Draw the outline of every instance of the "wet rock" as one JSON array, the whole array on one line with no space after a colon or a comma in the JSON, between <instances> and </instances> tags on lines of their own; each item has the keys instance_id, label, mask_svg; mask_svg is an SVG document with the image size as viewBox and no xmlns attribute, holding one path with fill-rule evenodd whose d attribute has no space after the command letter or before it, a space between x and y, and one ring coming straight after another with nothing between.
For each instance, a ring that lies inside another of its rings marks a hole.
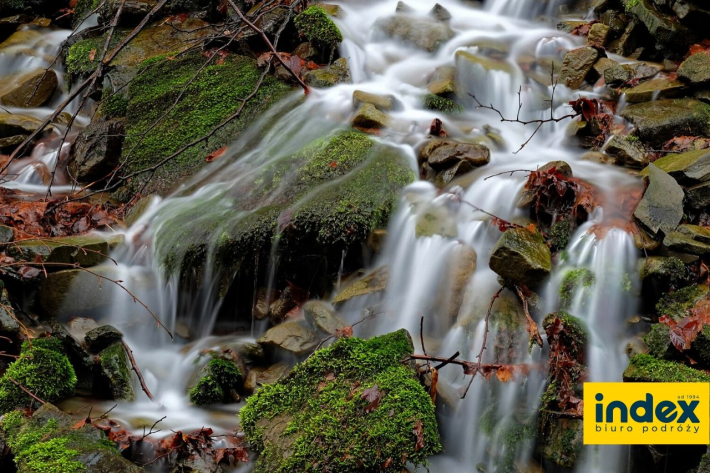
<instances>
[{"instance_id":1,"label":"wet rock","mask_svg":"<svg viewBox=\"0 0 710 473\"><path fill-rule=\"evenodd\" d=\"M710 229L695 225L687 225L685 224L678 227L677 230L666 235L663 242L665 246L672 250L700 256L710 254Z\"/></svg>"},{"instance_id":2,"label":"wet rock","mask_svg":"<svg viewBox=\"0 0 710 473\"><path fill-rule=\"evenodd\" d=\"M42 121L34 117L17 114L0 113L0 138L4 138L13 137L17 135L29 135L36 131L42 123Z\"/></svg>"},{"instance_id":3,"label":"wet rock","mask_svg":"<svg viewBox=\"0 0 710 473\"><path fill-rule=\"evenodd\" d=\"M566 20L559 22L556 26L557 30L564 32L569 34L576 29L589 24L585 21L575 20Z\"/></svg>"},{"instance_id":4,"label":"wet rock","mask_svg":"<svg viewBox=\"0 0 710 473\"><path fill-rule=\"evenodd\" d=\"M437 235L447 238L452 238L456 237L458 233L457 224L455 217L449 208L443 205L431 203L418 212L416 220L415 233L417 237L429 237Z\"/></svg>"},{"instance_id":5,"label":"wet rock","mask_svg":"<svg viewBox=\"0 0 710 473\"><path fill-rule=\"evenodd\" d=\"M620 88L617 93L625 95L628 103L632 103L647 102L653 100L676 97L682 94L686 86L679 80L661 77L645 81L633 87L627 88Z\"/></svg>"},{"instance_id":6,"label":"wet rock","mask_svg":"<svg viewBox=\"0 0 710 473\"><path fill-rule=\"evenodd\" d=\"M678 361L683 361L686 355L705 366L710 365L710 326L704 326L704 327L693 342L688 350L681 352L672 344L671 340L670 329L668 325L657 323L652 326L650 332L643 337L644 341L648 348L648 353L654 357L661 360Z\"/></svg>"},{"instance_id":7,"label":"wet rock","mask_svg":"<svg viewBox=\"0 0 710 473\"><path fill-rule=\"evenodd\" d=\"M398 14L391 17L378 20L374 27L388 36L401 40L418 48L431 52L435 51L443 44L455 36L453 30L445 23L433 18L421 17L413 15Z\"/></svg>"},{"instance_id":8,"label":"wet rock","mask_svg":"<svg viewBox=\"0 0 710 473\"><path fill-rule=\"evenodd\" d=\"M669 290L670 287L679 285L687 276L687 271L685 266L682 261L675 257L653 256L645 258L640 273L643 286L653 288L653 291L647 291L660 294Z\"/></svg>"},{"instance_id":9,"label":"wet rock","mask_svg":"<svg viewBox=\"0 0 710 473\"><path fill-rule=\"evenodd\" d=\"M423 104L424 109L440 112L449 115L454 115L463 113L464 109L463 106L451 99L445 97L441 97L433 94L424 95Z\"/></svg>"},{"instance_id":10,"label":"wet rock","mask_svg":"<svg viewBox=\"0 0 710 473\"><path fill-rule=\"evenodd\" d=\"M0 225L0 243L5 243L12 242L14 239L14 229L11 227L4 225Z\"/></svg>"},{"instance_id":11,"label":"wet rock","mask_svg":"<svg viewBox=\"0 0 710 473\"><path fill-rule=\"evenodd\" d=\"M312 351L318 344L320 340L315 332L305 327L297 322L286 322L269 329L257 342L261 344L279 349L298 355L304 355Z\"/></svg>"},{"instance_id":12,"label":"wet rock","mask_svg":"<svg viewBox=\"0 0 710 473\"><path fill-rule=\"evenodd\" d=\"M377 129L386 128L390 123L390 118L370 103L365 103L360 107L351 121L352 125L358 127L366 129Z\"/></svg>"},{"instance_id":13,"label":"wet rock","mask_svg":"<svg viewBox=\"0 0 710 473\"><path fill-rule=\"evenodd\" d=\"M303 59L308 60L315 60L320 56L320 52L309 42L306 42L299 44L293 52L293 54Z\"/></svg>"},{"instance_id":14,"label":"wet rock","mask_svg":"<svg viewBox=\"0 0 710 473\"><path fill-rule=\"evenodd\" d=\"M607 144L604 151L619 158L616 162L632 168L642 168L648 164L649 159L646 155L645 151L638 138L631 136L626 136L614 135Z\"/></svg>"},{"instance_id":15,"label":"wet rock","mask_svg":"<svg viewBox=\"0 0 710 473\"><path fill-rule=\"evenodd\" d=\"M707 298L709 289L706 285L692 285L666 294L660 299L655 308L658 316L666 315L677 321L681 320L688 315L688 311L700 301Z\"/></svg>"},{"instance_id":16,"label":"wet rock","mask_svg":"<svg viewBox=\"0 0 710 473\"><path fill-rule=\"evenodd\" d=\"M623 374L623 382L710 382L710 376L702 371L690 368L682 364L671 361L659 360L648 354L640 354L631 358L628 366Z\"/></svg>"},{"instance_id":17,"label":"wet rock","mask_svg":"<svg viewBox=\"0 0 710 473\"><path fill-rule=\"evenodd\" d=\"M624 56L627 56L633 52L636 47L637 39L639 32L642 28L638 21L633 19L625 25L625 28L618 38L607 45L607 50L612 53Z\"/></svg>"},{"instance_id":18,"label":"wet rock","mask_svg":"<svg viewBox=\"0 0 710 473\"><path fill-rule=\"evenodd\" d=\"M28 135L17 135L5 138L0 138L0 150L4 149L7 150L12 150L17 146L24 142Z\"/></svg>"},{"instance_id":19,"label":"wet rock","mask_svg":"<svg viewBox=\"0 0 710 473\"><path fill-rule=\"evenodd\" d=\"M342 9L339 5L323 3L314 3L313 6L318 6L329 15L333 17L340 18L344 17L344 13Z\"/></svg>"},{"instance_id":20,"label":"wet rock","mask_svg":"<svg viewBox=\"0 0 710 473\"><path fill-rule=\"evenodd\" d=\"M48 102L54 93L58 85L58 78L56 72L50 69L46 71L43 69L35 71L21 74L15 77L7 78L0 91L0 103L7 106L34 108L39 107Z\"/></svg>"},{"instance_id":21,"label":"wet rock","mask_svg":"<svg viewBox=\"0 0 710 473\"><path fill-rule=\"evenodd\" d=\"M441 66L436 69L434 77L427 87L429 92L435 95L455 94L456 90L455 78L456 70L453 66Z\"/></svg>"},{"instance_id":22,"label":"wet rock","mask_svg":"<svg viewBox=\"0 0 710 473\"><path fill-rule=\"evenodd\" d=\"M539 172L547 172L554 168L556 172L560 173L563 177L573 177L573 172L571 166L564 161L553 161L545 164L538 169ZM527 189L523 189L518 202L518 207L529 207L535 201L536 193Z\"/></svg>"},{"instance_id":23,"label":"wet rock","mask_svg":"<svg viewBox=\"0 0 710 473\"><path fill-rule=\"evenodd\" d=\"M70 362L74 369L77 379L76 390L81 395L89 396L93 393L94 373L95 366L93 357L79 341L83 339L84 333L77 333L83 331L70 328L74 320L91 321L94 328L97 324L90 319L81 319L77 318L70 321L67 327L55 319L50 319L49 324L52 330L52 336L59 339Z\"/></svg>"},{"instance_id":24,"label":"wet rock","mask_svg":"<svg viewBox=\"0 0 710 473\"><path fill-rule=\"evenodd\" d=\"M330 305L322 301L314 300L310 300L302 307L305 319L313 328L330 335L334 335L337 330L344 328L346 324L338 315Z\"/></svg>"},{"instance_id":25,"label":"wet rock","mask_svg":"<svg viewBox=\"0 0 710 473\"><path fill-rule=\"evenodd\" d=\"M705 182L688 188L686 190L686 204L695 209L702 209L710 205L710 182Z\"/></svg>"},{"instance_id":26,"label":"wet rock","mask_svg":"<svg viewBox=\"0 0 710 473\"><path fill-rule=\"evenodd\" d=\"M456 320L465 298L466 294L466 290L477 266L477 253L472 247L465 245L461 245L452 252L450 259L450 263L448 267L447 283L448 291L442 291L442 295L441 306L449 316L449 326L453 325Z\"/></svg>"},{"instance_id":27,"label":"wet rock","mask_svg":"<svg viewBox=\"0 0 710 473\"><path fill-rule=\"evenodd\" d=\"M684 215L683 204L684 193L682 189L673 178L651 163L649 168L649 184L640 203L634 212L635 218L650 232L654 235L661 231L665 234L671 233L678 226Z\"/></svg>"},{"instance_id":28,"label":"wet rock","mask_svg":"<svg viewBox=\"0 0 710 473\"><path fill-rule=\"evenodd\" d=\"M679 182L686 184L692 184L705 182L710 180L710 150L696 150L683 153L671 153L653 162L656 167L669 174ZM650 173L647 167L640 174L646 176Z\"/></svg>"},{"instance_id":29,"label":"wet rock","mask_svg":"<svg viewBox=\"0 0 710 473\"><path fill-rule=\"evenodd\" d=\"M437 173L434 179L434 183L438 189L443 189L446 187L458 177L462 176L472 171L475 167L468 161L463 160L457 162L452 166Z\"/></svg>"},{"instance_id":30,"label":"wet rock","mask_svg":"<svg viewBox=\"0 0 710 473\"><path fill-rule=\"evenodd\" d=\"M403 330L369 340L342 338L329 347L318 351L295 369L289 377L275 384L261 387L240 411L240 422L248 442L261 452L254 471L258 473L277 471L303 471L317 462L321 471L356 471L361 464L377 465L381 458L393 458L390 467L383 470L401 471L405 464L419 465L430 455L440 450L434 406L429 396L413 376L415 370L399 361L413 351L410 334ZM292 455L291 448L295 443L309 445L306 455ZM420 428L424 438L417 446L412 431ZM355 459L346 453L353 449L360 452ZM400 439L395 447L390 440ZM356 379L361 384L354 389Z\"/></svg>"},{"instance_id":31,"label":"wet rock","mask_svg":"<svg viewBox=\"0 0 710 473\"><path fill-rule=\"evenodd\" d=\"M650 35L656 43L656 48L662 50L681 51L690 44L693 40L694 35L673 16L663 13L657 8L653 4L651 0L622 0L627 13L633 16L640 22L644 24Z\"/></svg>"},{"instance_id":32,"label":"wet rock","mask_svg":"<svg viewBox=\"0 0 710 473\"><path fill-rule=\"evenodd\" d=\"M276 364L265 368L263 367L254 367L250 372L255 374L255 386L261 386L269 384L273 384L286 377L291 370L287 365L278 363Z\"/></svg>"},{"instance_id":33,"label":"wet rock","mask_svg":"<svg viewBox=\"0 0 710 473\"><path fill-rule=\"evenodd\" d=\"M333 300L333 304L344 302L355 297L384 291L387 287L389 276L389 267L383 266L374 270L362 278L352 283L337 294Z\"/></svg>"},{"instance_id":34,"label":"wet rock","mask_svg":"<svg viewBox=\"0 0 710 473\"><path fill-rule=\"evenodd\" d=\"M456 52L455 57L457 64L468 66L472 66L481 67L488 71L494 71L494 70L506 72L513 75L513 69L509 63L503 61L490 58L481 55L473 54L467 51L460 50ZM460 94L462 91L458 90Z\"/></svg>"},{"instance_id":35,"label":"wet rock","mask_svg":"<svg viewBox=\"0 0 710 473\"><path fill-rule=\"evenodd\" d=\"M420 159L427 161L432 168L439 170L447 168L460 161L466 161L473 167L478 167L489 163L490 159L490 150L485 146L479 144L463 143L450 140L435 140L428 143L420 152Z\"/></svg>"},{"instance_id":36,"label":"wet rock","mask_svg":"<svg viewBox=\"0 0 710 473\"><path fill-rule=\"evenodd\" d=\"M103 325L87 332L84 339L89 350L93 352L99 352L113 344L121 341L123 337L122 332L110 325Z\"/></svg>"},{"instance_id":37,"label":"wet rock","mask_svg":"<svg viewBox=\"0 0 710 473\"><path fill-rule=\"evenodd\" d=\"M579 268L570 270L565 273L559 290L560 304L561 308L567 310L574 304L584 306L587 302L591 294L596 281L596 278L593 272L586 268Z\"/></svg>"},{"instance_id":38,"label":"wet rock","mask_svg":"<svg viewBox=\"0 0 710 473\"><path fill-rule=\"evenodd\" d=\"M117 342L102 350L98 356L98 367L96 377L94 384L94 391L96 395L109 399L131 401L135 400L135 393L133 387L131 376L131 366L125 349L122 343Z\"/></svg>"},{"instance_id":39,"label":"wet rock","mask_svg":"<svg viewBox=\"0 0 710 473\"><path fill-rule=\"evenodd\" d=\"M613 85L623 83L633 79L634 73L631 67L627 65L615 63L616 64L609 64L604 70L603 75L605 83L609 85Z\"/></svg>"},{"instance_id":40,"label":"wet rock","mask_svg":"<svg viewBox=\"0 0 710 473\"><path fill-rule=\"evenodd\" d=\"M392 111L395 107L395 98L391 95L380 95L367 92L360 90L356 90L353 94L353 101L356 106L367 104L371 104L381 111Z\"/></svg>"},{"instance_id":41,"label":"wet rock","mask_svg":"<svg viewBox=\"0 0 710 473\"><path fill-rule=\"evenodd\" d=\"M387 236L387 229L374 229L368 237L367 242L367 246L373 251L377 253L381 252L384 246Z\"/></svg>"},{"instance_id":42,"label":"wet rock","mask_svg":"<svg viewBox=\"0 0 710 473\"><path fill-rule=\"evenodd\" d=\"M636 126L640 139L659 145L677 135L679 130L683 130L683 134L701 136L710 134L710 106L700 101L692 99L668 99L630 105L621 113L622 117L630 121Z\"/></svg>"},{"instance_id":43,"label":"wet rock","mask_svg":"<svg viewBox=\"0 0 710 473\"><path fill-rule=\"evenodd\" d=\"M517 284L521 284L532 288L536 287L549 275L551 268L551 256L550 251L541 235L526 228L512 228L503 233L494 247L489 263L490 268L505 280Z\"/></svg>"},{"instance_id":44,"label":"wet rock","mask_svg":"<svg viewBox=\"0 0 710 473\"><path fill-rule=\"evenodd\" d=\"M347 61L347 58L339 58L329 66L310 71L308 71L303 77L305 83L313 87L320 88L330 87L340 83L350 83L351 79Z\"/></svg>"},{"instance_id":45,"label":"wet rock","mask_svg":"<svg viewBox=\"0 0 710 473\"><path fill-rule=\"evenodd\" d=\"M122 118L103 121L94 121L81 131L72 147L72 153L69 164L70 171L80 182L91 183L106 177L113 171L120 162L125 131L125 122Z\"/></svg>"},{"instance_id":46,"label":"wet rock","mask_svg":"<svg viewBox=\"0 0 710 473\"><path fill-rule=\"evenodd\" d=\"M110 289L114 289L105 283L101 284L98 277L79 269L70 269L50 273L41 283L37 299L39 307L46 315L53 317L76 314L105 307L114 302L113 297L115 293ZM104 275L110 274L115 278L120 276L117 272L109 272L101 270Z\"/></svg>"},{"instance_id":47,"label":"wet rock","mask_svg":"<svg viewBox=\"0 0 710 473\"><path fill-rule=\"evenodd\" d=\"M18 411L7 415L0 426L2 433L11 453L18 460L17 464L18 470L23 472L38 471L101 473L140 473L144 470L123 457L112 443L107 441L106 433L89 423L77 428L75 418L61 411L52 404L48 403L43 405L29 417ZM28 438L36 440L28 442Z\"/></svg>"},{"instance_id":48,"label":"wet rock","mask_svg":"<svg viewBox=\"0 0 710 473\"><path fill-rule=\"evenodd\" d=\"M268 313L271 323L275 325L281 323L292 309L296 307L296 303L293 299L293 295L290 287L286 287L280 294L269 306L269 313Z\"/></svg>"},{"instance_id":49,"label":"wet rock","mask_svg":"<svg viewBox=\"0 0 710 473\"><path fill-rule=\"evenodd\" d=\"M416 10L404 2L400 0L397 4L396 9L396 13L412 13Z\"/></svg>"},{"instance_id":50,"label":"wet rock","mask_svg":"<svg viewBox=\"0 0 710 473\"><path fill-rule=\"evenodd\" d=\"M4 288L4 284L0 284L1 291L0 298L0 333L6 337L13 338L21 333L21 327L18 321L13 308L11 304L7 290Z\"/></svg>"},{"instance_id":51,"label":"wet rock","mask_svg":"<svg viewBox=\"0 0 710 473\"><path fill-rule=\"evenodd\" d=\"M568 52L563 61L559 74L559 81L571 89L577 89L581 87L593 66L599 58L599 51L592 47L583 47Z\"/></svg>"},{"instance_id":52,"label":"wet rock","mask_svg":"<svg viewBox=\"0 0 710 473\"><path fill-rule=\"evenodd\" d=\"M700 86L706 85L710 83L710 53L707 51L701 51L692 55L682 63L678 70L678 76L683 80L693 85Z\"/></svg>"},{"instance_id":53,"label":"wet rock","mask_svg":"<svg viewBox=\"0 0 710 473\"><path fill-rule=\"evenodd\" d=\"M430 9L429 15L435 18L436 20L444 22L451 20L452 17L450 12L444 7L437 2L431 10Z\"/></svg>"},{"instance_id":54,"label":"wet rock","mask_svg":"<svg viewBox=\"0 0 710 473\"><path fill-rule=\"evenodd\" d=\"M33 261L40 256L45 263L55 263L67 265L78 264L84 267L96 266L106 260L111 249L115 248L123 240L123 236L107 237L99 235L85 235L69 237L48 238L40 241L34 240L19 241L16 245L9 246L7 252L9 256ZM51 271L58 268L49 266L46 270Z\"/></svg>"},{"instance_id":55,"label":"wet rock","mask_svg":"<svg viewBox=\"0 0 710 473\"><path fill-rule=\"evenodd\" d=\"M610 69L617 66L618 64L617 62L609 58L603 57L596 62L593 67L593 76L598 79L599 77L604 78L606 70Z\"/></svg>"},{"instance_id":56,"label":"wet rock","mask_svg":"<svg viewBox=\"0 0 710 473\"><path fill-rule=\"evenodd\" d=\"M610 27L602 23L595 23L590 29L587 38L587 43L591 46L603 47L606 43L609 37L611 29Z\"/></svg>"}]
</instances>

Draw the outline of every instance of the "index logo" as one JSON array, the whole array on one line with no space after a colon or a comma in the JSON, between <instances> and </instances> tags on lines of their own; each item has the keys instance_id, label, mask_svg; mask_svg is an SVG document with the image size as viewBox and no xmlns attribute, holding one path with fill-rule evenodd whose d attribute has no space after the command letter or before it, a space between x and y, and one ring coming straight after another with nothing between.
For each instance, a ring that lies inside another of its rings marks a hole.
<instances>
[{"instance_id":1,"label":"index logo","mask_svg":"<svg viewBox=\"0 0 710 473\"><path fill-rule=\"evenodd\" d=\"M583 422L584 444L710 444L710 383L584 383L584 399L585 413Z\"/></svg>"}]
</instances>

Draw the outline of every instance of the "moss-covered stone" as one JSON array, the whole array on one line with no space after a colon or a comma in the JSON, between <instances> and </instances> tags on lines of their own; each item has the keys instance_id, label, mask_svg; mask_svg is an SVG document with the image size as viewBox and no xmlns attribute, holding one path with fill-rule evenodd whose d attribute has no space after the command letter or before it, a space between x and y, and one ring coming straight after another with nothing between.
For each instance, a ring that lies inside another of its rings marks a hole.
<instances>
[{"instance_id":1,"label":"moss-covered stone","mask_svg":"<svg viewBox=\"0 0 710 473\"><path fill-rule=\"evenodd\" d=\"M507 229L497 242L490 259L489 264L490 268L506 280L518 284L523 284L530 287L536 287L549 275L551 268L551 255L543 237L538 233L522 227Z\"/></svg>"},{"instance_id":2,"label":"moss-covered stone","mask_svg":"<svg viewBox=\"0 0 710 473\"><path fill-rule=\"evenodd\" d=\"M333 51L343 39L343 37L340 31L321 6L312 5L295 17L294 22L300 33L306 37L308 41L325 51Z\"/></svg>"},{"instance_id":3,"label":"moss-covered stone","mask_svg":"<svg viewBox=\"0 0 710 473\"><path fill-rule=\"evenodd\" d=\"M189 390L189 396L192 403L199 406L228 402L234 400L234 396L229 392L233 390L236 391L240 386L242 378L242 373L233 361L222 358L215 357L209 361L204 370L199 373L202 375L197 382Z\"/></svg>"},{"instance_id":4,"label":"moss-covered stone","mask_svg":"<svg viewBox=\"0 0 710 473\"><path fill-rule=\"evenodd\" d=\"M295 368L289 376L275 384L265 386L249 399L240 413L242 427L250 443L261 453L255 467L257 472L287 472L314 469L320 471L349 471L372 470L387 472L401 472L407 462L416 465L426 464L427 457L441 450L433 403L417 380L411 366L400 363L413 349L411 338L405 330L367 340L344 337L328 348L319 351ZM418 434L421 442L417 448Z\"/></svg>"},{"instance_id":5,"label":"moss-covered stone","mask_svg":"<svg viewBox=\"0 0 710 473\"><path fill-rule=\"evenodd\" d=\"M561 305L563 309L569 308L576 298L580 298L581 303L584 304L591 294L591 290L595 282L595 277L593 272L586 268L578 268L567 272L564 276L559 291Z\"/></svg>"},{"instance_id":6,"label":"moss-covered stone","mask_svg":"<svg viewBox=\"0 0 710 473\"><path fill-rule=\"evenodd\" d=\"M432 94L427 94L423 100L424 109L441 112L447 114L458 114L463 113L464 110L463 106L450 99Z\"/></svg>"},{"instance_id":7,"label":"moss-covered stone","mask_svg":"<svg viewBox=\"0 0 710 473\"><path fill-rule=\"evenodd\" d=\"M51 404L45 404L29 418L20 411L13 411L6 414L3 419L0 428L19 471L25 473L136 473L143 470L122 457L114 445L105 436L103 432L89 424L74 429L75 420L60 411Z\"/></svg>"},{"instance_id":8,"label":"moss-covered stone","mask_svg":"<svg viewBox=\"0 0 710 473\"><path fill-rule=\"evenodd\" d=\"M414 176L405 157L393 148L375 143L368 135L353 131L342 131L311 143L295 154L274 159L273 163L256 172L254 179L207 200L194 200L191 210L175 215L156 216L161 222L156 238L157 253L167 272L182 269L182 273L202 264L209 248L213 248L217 261L237 267L245 260L252 262L256 255L263 255L262 261L275 260L297 272L293 277L305 274L312 276L316 269L304 264L306 254L319 254L319 266L324 259L329 267L339 268L343 251L364 242L373 229L386 226L400 189L412 181ZM273 243L277 245L275 255L270 256Z\"/></svg>"},{"instance_id":9,"label":"moss-covered stone","mask_svg":"<svg viewBox=\"0 0 710 473\"><path fill-rule=\"evenodd\" d=\"M692 308L696 303L702 299L707 297L708 289L707 285L693 285L678 290L663 296L656 305L656 311L658 316L666 315L678 321L687 315L688 310Z\"/></svg>"},{"instance_id":10,"label":"moss-covered stone","mask_svg":"<svg viewBox=\"0 0 710 473\"><path fill-rule=\"evenodd\" d=\"M678 351L671 342L669 325L659 323L653 325L649 333L644 336L644 341L649 349L649 354L659 359L670 360L685 360L685 354L697 362L702 366L710 366L710 325L705 325L691 345L690 349L684 352Z\"/></svg>"},{"instance_id":11,"label":"moss-covered stone","mask_svg":"<svg viewBox=\"0 0 710 473\"><path fill-rule=\"evenodd\" d=\"M32 344L24 342L19 358L10 365L0 381L0 412L4 413L16 408L29 406L35 401L10 379L18 383L41 399L47 402L54 402L70 396L74 393L77 380L74 370L63 350L61 342L55 337L32 340Z\"/></svg>"},{"instance_id":12,"label":"moss-covered stone","mask_svg":"<svg viewBox=\"0 0 710 473\"><path fill-rule=\"evenodd\" d=\"M702 371L693 369L679 363L671 361L660 360L650 355L644 354L639 354L631 358L628 366L622 375L625 382L710 382L710 376Z\"/></svg>"},{"instance_id":13,"label":"moss-covered stone","mask_svg":"<svg viewBox=\"0 0 710 473\"><path fill-rule=\"evenodd\" d=\"M133 401L135 397L131 376L131 369L125 348L122 343L117 342L102 350L99 354L99 368L97 376L97 380L94 384L94 390L97 395L110 399Z\"/></svg>"},{"instance_id":14,"label":"moss-covered stone","mask_svg":"<svg viewBox=\"0 0 710 473\"><path fill-rule=\"evenodd\" d=\"M191 146L190 144L210 133L239 109L242 101L254 91L262 73L254 60L242 56L230 55L220 64L213 62L198 73L205 60L200 54L191 54L178 60L153 59L151 67L141 66L145 71L132 80L128 89L129 100L126 111L126 136L123 146L122 159L127 161L126 172L137 172L158 164L171 155L179 154L158 169L143 193L164 193L172 189L182 178L195 172L206 163L205 157L215 150L227 145L259 115L292 89L271 76L266 77L255 96L247 101L239 117L222 127L209 138ZM150 176L145 173L132 181L131 188L139 188ZM171 107L182 92L182 97L174 107Z\"/></svg>"}]
</instances>

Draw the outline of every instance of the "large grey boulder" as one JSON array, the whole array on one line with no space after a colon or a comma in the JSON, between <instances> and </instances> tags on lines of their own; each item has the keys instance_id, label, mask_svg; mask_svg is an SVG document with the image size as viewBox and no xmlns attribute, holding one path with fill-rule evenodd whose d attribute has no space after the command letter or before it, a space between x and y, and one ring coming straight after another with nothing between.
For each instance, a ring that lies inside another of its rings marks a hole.
<instances>
[{"instance_id":1,"label":"large grey boulder","mask_svg":"<svg viewBox=\"0 0 710 473\"><path fill-rule=\"evenodd\" d=\"M665 234L673 232L683 218L683 205L684 193L682 189L673 178L653 164L649 164L649 183L641 201L634 212L634 216L648 231L654 235L661 231Z\"/></svg>"}]
</instances>

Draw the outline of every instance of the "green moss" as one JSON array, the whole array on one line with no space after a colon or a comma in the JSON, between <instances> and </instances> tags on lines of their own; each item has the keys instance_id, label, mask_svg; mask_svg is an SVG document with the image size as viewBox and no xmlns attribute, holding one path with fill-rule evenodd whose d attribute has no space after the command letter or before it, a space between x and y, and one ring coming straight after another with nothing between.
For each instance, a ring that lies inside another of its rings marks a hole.
<instances>
[{"instance_id":1,"label":"green moss","mask_svg":"<svg viewBox=\"0 0 710 473\"><path fill-rule=\"evenodd\" d=\"M32 472L43 473L74 473L86 471L86 467L81 462L74 460L79 451L67 448L68 438L55 438L48 441L35 444L16 455L16 461L24 463L28 470Z\"/></svg>"},{"instance_id":2,"label":"green moss","mask_svg":"<svg viewBox=\"0 0 710 473\"><path fill-rule=\"evenodd\" d=\"M577 297L581 297L581 302L583 306L591 293L591 289L595 282L595 276L589 269L583 268L578 268L567 272L564 276L559 290L560 300L562 308L568 308Z\"/></svg>"},{"instance_id":3,"label":"green moss","mask_svg":"<svg viewBox=\"0 0 710 473\"><path fill-rule=\"evenodd\" d=\"M644 354L639 354L631 358L629 365L624 372L623 377L625 382L710 382L710 376L703 372L672 361L659 360L650 355Z\"/></svg>"},{"instance_id":4,"label":"green moss","mask_svg":"<svg viewBox=\"0 0 710 473\"><path fill-rule=\"evenodd\" d=\"M4 375L0 380L0 412L7 412L18 407L26 407L33 403L33 399L18 386L9 379L11 378L38 397L48 402L53 402L71 396L74 392L77 380L74 370L67 357L63 352L61 343L56 337L32 340L32 347L25 341L19 358L9 366Z\"/></svg>"},{"instance_id":5,"label":"green moss","mask_svg":"<svg viewBox=\"0 0 710 473\"><path fill-rule=\"evenodd\" d=\"M673 347L670 340L670 330L667 325L658 323L653 325L649 333L644 336L644 340L649 350L649 354L658 359L668 359L666 360L678 359L680 352Z\"/></svg>"},{"instance_id":6,"label":"green moss","mask_svg":"<svg viewBox=\"0 0 710 473\"><path fill-rule=\"evenodd\" d=\"M240 413L242 427L249 441L261 454L256 466L256 472L325 471L339 471L343 472L367 470L400 472L408 461L415 465L425 464L427 457L441 450L433 405L430 398L415 378L413 370L400 361L413 351L408 332L400 331L368 340L342 338L331 346L318 351L307 360L296 366L289 376L275 384L265 386L249 399ZM375 387L380 394L379 404L370 411L365 412L369 402L362 398L363 390ZM424 446L417 450L414 430L421 421ZM284 457L279 447L282 440L290 444L290 456Z\"/></svg>"},{"instance_id":7,"label":"green moss","mask_svg":"<svg viewBox=\"0 0 710 473\"><path fill-rule=\"evenodd\" d=\"M74 8L72 23L73 26L78 26L81 20L82 20L92 11L98 7L100 3L100 0L78 0L76 5Z\"/></svg>"},{"instance_id":8,"label":"green moss","mask_svg":"<svg viewBox=\"0 0 710 473\"><path fill-rule=\"evenodd\" d=\"M102 376L105 378L102 384L103 392L100 393L112 399L120 399L132 401L135 397L131 377L131 370L123 344L119 342L111 345L100 352L99 356Z\"/></svg>"},{"instance_id":9,"label":"green moss","mask_svg":"<svg viewBox=\"0 0 710 473\"><path fill-rule=\"evenodd\" d=\"M424 96L423 103L424 108L428 110L437 111L448 114L459 114L464 112L463 106L450 99L431 94Z\"/></svg>"},{"instance_id":10,"label":"green moss","mask_svg":"<svg viewBox=\"0 0 710 473\"><path fill-rule=\"evenodd\" d=\"M193 142L205 136L239 109L242 100L250 95L256 87L262 73L253 60L242 56L229 55L221 65L214 62L197 73L203 65L205 59L199 54L191 54L180 59L164 61L149 60L153 67L146 67L146 61L140 67L144 72L132 80L129 86L127 112L126 137L123 147L123 159L128 159L128 172L140 171L156 164ZM159 169L151 181L156 190L169 190L181 176L193 173L205 164L205 158L213 151L232 142L237 134L251 123L255 117L285 95L291 88L271 76L267 76L255 96L247 101L239 117L217 131L208 139L186 149ZM132 187L137 188L151 176L143 175L132 181ZM184 95L176 105L161 119L172 106L184 88Z\"/></svg>"},{"instance_id":11,"label":"green moss","mask_svg":"<svg viewBox=\"0 0 710 473\"><path fill-rule=\"evenodd\" d=\"M708 289L705 285L696 285L683 288L671 293L668 293L662 297L656 305L656 311L659 316L667 315L674 319L679 320L687 315L687 311L693 307L697 302L703 298L707 297Z\"/></svg>"},{"instance_id":12,"label":"green moss","mask_svg":"<svg viewBox=\"0 0 710 473\"><path fill-rule=\"evenodd\" d=\"M104 97L100 104L100 110L101 114L108 118L120 118L126 116L128 105L128 99L121 93L110 93L109 88L105 88L104 91Z\"/></svg>"},{"instance_id":13,"label":"green moss","mask_svg":"<svg viewBox=\"0 0 710 473\"><path fill-rule=\"evenodd\" d=\"M190 399L192 403L199 406L206 405L217 404L225 402L230 390L236 390L239 386L242 375L239 369L234 362L220 358L214 358L207 364L206 373L189 392Z\"/></svg>"},{"instance_id":14,"label":"green moss","mask_svg":"<svg viewBox=\"0 0 710 473\"><path fill-rule=\"evenodd\" d=\"M553 224L550 229L549 238L552 251L558 251L563 249L567 246L572 230L572 225L571 220L567 218Z\"/></svg>"},{"instance_id":15,"label":"green moss","mask_svg":"<svg viewBox=\"0 0 710 473\"><path fill-rule=\"evenodd\" d=\"M94 72L99 62L106 40L106 36L98 36L100 37L89 38L78 41L71 46L68 51L65 60L66 69L68 74L75 75L88 74ZM108 51L117 46L125 37L129 32L126 30L117 30L111 39Z\"/></svg>"},{"instance_id":16,"label":"green moss","mask_svg":"<svg viewBox=\"0 0 710 473\"><path fill-rule=\"evenodd\" d=\"M300 33L306 37L310 42L317 46L329 51L333 50L343 39L341 32L335 24L321 7L313 5L295 17L294 22Z\"/></svg>"}]
</instances>

